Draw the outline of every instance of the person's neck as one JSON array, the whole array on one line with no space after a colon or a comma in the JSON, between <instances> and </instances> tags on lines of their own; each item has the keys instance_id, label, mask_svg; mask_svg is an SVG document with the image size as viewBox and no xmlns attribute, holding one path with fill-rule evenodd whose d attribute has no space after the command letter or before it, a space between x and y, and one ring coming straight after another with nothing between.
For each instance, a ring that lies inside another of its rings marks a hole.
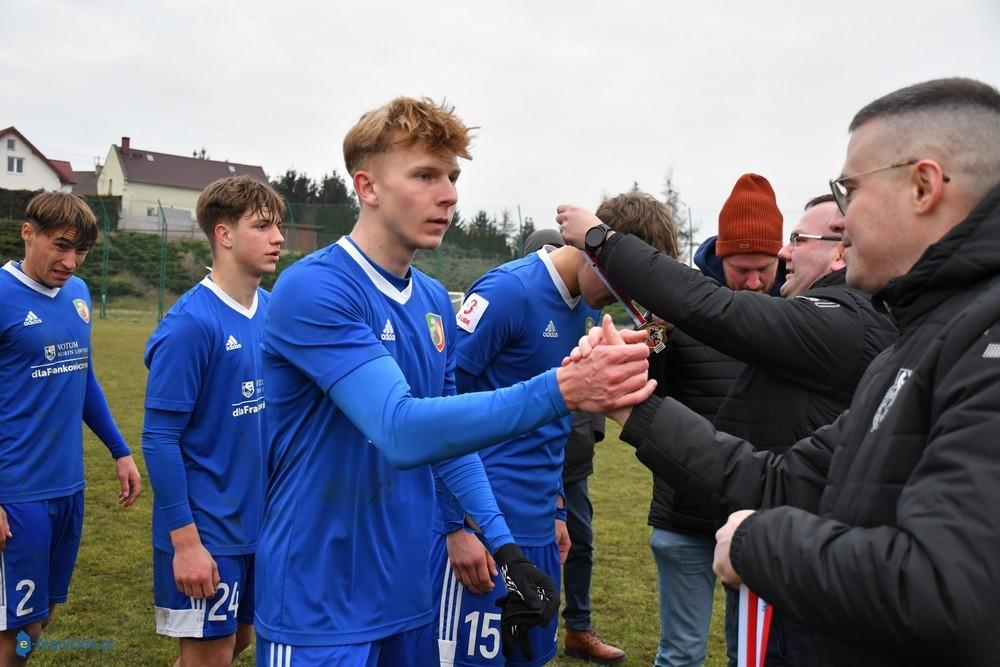
<instances>
[{"instance_id":1,"label":"person's neck","mask_svg":"<svg viewBox=\"0 0 1000 667\"><path fill-rule=\"evenodd\" d=\"M412 264L416 249L404 245L399 238L390 233L388 228L367 211L363 209L355 226L349 236L368 257L382 268L391 274L400 278L405 278Z\"/></svg>"},{"instance_id":2,"label":"person's neck","mask_svg":"<svg viewBox=\"0 0 1000 667\"><path fill-rule=\"evenodd\" d=\"M40 285L53 290L53 287L44 283L41 279L41 273L35 270L35 268L26 258L20 262L20 269L23 274Z\"/></svg>"},{"instance_id":3,"label":"person's neck","mask_svg":"<svg viewBox=\"0 0 1000 667\"><path fill-rule=\"evenodd\" d=\"M214 257L210 276L211 280L231 298L247 309L252 306L255 295L260 283L260 276L255 276L244 271L225 255Z\"/></svg>"},{"instance_id":4,"label":"person's neck","mask_svg":"<svg viewBox=\"0 0 1000 667\"><path fill-rule=\"evenodd\" d=\"M570 246L563 246L552 251L548 255L571 296L576 297L580 295L579 278L579 271L587 260L577 248Z\"/></svg>"}]
</instances>

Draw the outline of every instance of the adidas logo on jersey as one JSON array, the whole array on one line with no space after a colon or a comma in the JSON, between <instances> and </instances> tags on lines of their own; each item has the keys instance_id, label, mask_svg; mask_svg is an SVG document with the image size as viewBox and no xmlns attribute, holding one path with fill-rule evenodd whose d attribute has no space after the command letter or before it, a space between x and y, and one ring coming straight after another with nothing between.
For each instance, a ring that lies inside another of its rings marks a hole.
<instances>
[{"instance_id":1,"label":"adidas logo on jersey","mask_svg":"<svg viewBox=\"0 0 1000 667\"><path fill-rule=\"evenodd\" d=\"M40 324L42 323L42 319L29 310L23 322L23 326L30 326Z\"/></svg>"},{"instance_id":2,"label":"adidas logo on jersey","mask_svg":"<svg viewBox=\"0 0 1000 667\"><path fill-rule=\"evenodd\" d=\"M543 333L543 337L550 338L558 338L559 335L554 325L554 322L550 320Z\"/></svg>"},{"instance_id":3,"label":"adidas logo on jersey","mask_svg":"<svg viewBox=\"0 0 1000 667\"><path fill-rule=\"evenodd\" d=\"M231 351L241 349L241 344L237 341L233 335L230 335L226 343L225 347L226 351Z\"/></svg>"},{"instance_id":4,"label":"adidas logo on jersey","mask_svg":"<svg viewBox=\"0 0 1000 667\"><path fill-rule=\"evenodd\" d=\"M393 328L390 321L387 318L387 320L381 334L381 340L384 341L395 342L396 336Z\"/></svg>"}]
</instances>

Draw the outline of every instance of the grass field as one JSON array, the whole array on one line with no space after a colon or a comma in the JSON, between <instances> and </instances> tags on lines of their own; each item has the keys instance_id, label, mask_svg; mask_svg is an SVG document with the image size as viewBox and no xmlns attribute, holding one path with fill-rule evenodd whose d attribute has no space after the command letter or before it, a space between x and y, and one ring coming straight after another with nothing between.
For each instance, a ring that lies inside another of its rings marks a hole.
<instances>
[{"instance_id":1,"label":"grass field","mask_svg":"<svg viewBox=\"0 0 1000 667\"><path fill-rule=\"evenodd\" d=\"M95 321L93 329L94 364L117 421L133 449L144 479L144 493L135 506L125 511L116 504L117 487L112 460L103 445L87 431L85 441L86 476L88 481L83 541L67 604L61 606L29 664L115 667L169 665L176 658L176 641L155 636L152 615L150 521L152 495L139 448L146 372L142 362L144 344L153 327L150 317L137 315L130 321ZM594 622L606 638L628 651L628 665L651 665L658 640L658 611L655 570L648 544L649 528L645 525L651 486L649 473L634 459L631 448L616 441L617 430L612 423L608 439L598 447L595 475L589 484L596 515L597 552L592 599ZM726 664L721 628L719 590L707 664L713 667ZM586 664L560 655L553 664L568 666ZM253 665L252 651L240 658L238 665Z\"/></svg>"}]
</instances>

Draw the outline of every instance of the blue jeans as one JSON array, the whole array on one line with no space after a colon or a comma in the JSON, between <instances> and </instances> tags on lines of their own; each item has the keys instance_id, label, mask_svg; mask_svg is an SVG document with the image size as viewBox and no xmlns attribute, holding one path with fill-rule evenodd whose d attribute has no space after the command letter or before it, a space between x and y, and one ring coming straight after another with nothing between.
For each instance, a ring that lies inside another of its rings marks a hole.
<instances>
[{"instance_id":1,"label":"blue jeans","mask_svg":"<svg viewBox=\"0 0 1000 667\"><path fill-rule=\"evenodd\" d=\"M593 510L589 497L587 478L566 484L564 490L567 513L567 527L571 542L571 548L563 568L563 589L565 597L565 607L562 614L566 627L577 630L586 630L591 628L590 606L590 590L593 561L593 532L592 528Z\"/></svg>"},{"instance_id":2,"label":"blue jeans","mask_svg":"<svg viewBox=\"0 0 1000 667\"><path fill-rule=\"evenodd\" d=\"M704 662L711 619L715 577L712 567L715 541L711 538L653 528L650 543L657 566L660 598L660 642L654 663L655 667L698 667Z\"/></svg>"}]
</instances>

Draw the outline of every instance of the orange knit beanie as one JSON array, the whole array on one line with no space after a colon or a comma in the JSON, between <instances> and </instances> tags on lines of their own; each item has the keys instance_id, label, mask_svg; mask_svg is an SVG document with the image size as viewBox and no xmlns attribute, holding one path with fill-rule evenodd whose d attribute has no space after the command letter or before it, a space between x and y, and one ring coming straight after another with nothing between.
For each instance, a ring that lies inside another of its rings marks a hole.
<instances>
[{"instance_id":1,"label":"orange knit beanie","mask_svg":"<svg viewBox=\"0 0 1000 667\"><path fill-rule=\"evenodd\" d=\"M749 254L758 253L776 256L782 246L782 229L783 217L777 206L774 192L768 180L758 174L744 174L737 182L719 214L719 230L716 245L716 255L722 257L738 254Z\"/></svg>"}]
</instances>

